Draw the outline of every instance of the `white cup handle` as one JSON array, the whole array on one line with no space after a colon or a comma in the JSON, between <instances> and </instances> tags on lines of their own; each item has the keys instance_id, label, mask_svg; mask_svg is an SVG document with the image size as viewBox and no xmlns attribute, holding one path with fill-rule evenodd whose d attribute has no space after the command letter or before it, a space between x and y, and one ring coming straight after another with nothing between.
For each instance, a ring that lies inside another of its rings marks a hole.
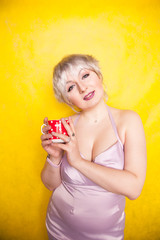
<instances>
[{"instance_id":1,"label":"white cup handle","mask_svg":"<svg viewBox=\"0 0 160 240\"><path fill-rule=\"evenodd\" d=\"M46 126L48 125L44 124L41 126L41 130L42 134L45 134L42 129L45 125Z\"/></svg>"}]
</instances>

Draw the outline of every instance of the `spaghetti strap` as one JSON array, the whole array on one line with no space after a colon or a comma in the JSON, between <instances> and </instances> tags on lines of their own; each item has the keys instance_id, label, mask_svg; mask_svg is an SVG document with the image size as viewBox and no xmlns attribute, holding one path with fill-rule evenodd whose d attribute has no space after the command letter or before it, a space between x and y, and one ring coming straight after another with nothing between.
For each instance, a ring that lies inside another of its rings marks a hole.
<instances>
[{"instance_id":1,"label":"spaghetti strap","mask_svg":"<svg viewBox=\"0 0 160 240\"><path fill-rule=\"evenodd\" d=\"M112 126L118 141L119 141L120 144L123 150L123 145L119 137L116 125L110 110L108 105L106 103L107 106L109 117L111 121ZM74 125L75 127L77 123L80 116L80 114L78 114L74 121Z\"/></svg>"},{"instance_id":2,"label":"spaghetti strap","mask_svg":"<svg viewBox=\"0 0 160 240\"><path fill-rule=\"evenodd\" d=\"M110 110L108 104L107 106L109 117L110 118L113 129L117 138L117 139L121 145L122 149L123 147L123 145L119 137L116 125Z\"/></svg>"},{"instance_id":3,"label":"spaghetti strap","mask_svg":"<svg viewBox=\"0 0 160 240\"><path fill-rule=\"evenodd\" d=\"M79 115L75 118L74 123L74 125L75 127L80 116L80 114L77 114Z\"/></svg>"}]
</instances>

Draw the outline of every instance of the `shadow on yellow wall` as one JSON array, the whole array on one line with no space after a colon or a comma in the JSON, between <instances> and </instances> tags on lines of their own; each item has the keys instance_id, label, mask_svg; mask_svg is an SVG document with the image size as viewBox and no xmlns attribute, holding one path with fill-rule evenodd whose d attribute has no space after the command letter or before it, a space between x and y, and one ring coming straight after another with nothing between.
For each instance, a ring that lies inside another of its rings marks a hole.
<instances>
[{"instance_id":1,"label":"shadow on yellow wall","mask_svg":"<svg viewBox=\"0 0 160 240\"><path fill-rule=\"evenodd\" d=\"M0 239L5 240L13 239L28 240L43 240L47 239L45 227L45 215L48 201L51 193L45 189L40 180L40 173L44 163L46 155L40 144L40 127L45 116L49 118L58 118L72 114L70 109L55 100L52 89L52 68L64 55L74 53L82 53L91 54L99 60L108 90L109 98L108 104L115 107L132 109L139 113L143 121L146 134L148 154L148 166L146 182L141 196L136 201L127 201L125 239L135 240L160 239L160 233L159 229L160 221L159 217L160 211L159 168L160 170L159 153L160 129L160 117L159 113L160 107L159 95L160 83L160 71L158 67L160 63L160 23L159 19L160 11L160 1L137 1L132 5L127 4L128 1L83 1L76 3L72 0L56 3L52 1L47 1L43 4L38 1L26 1L21 2L17 0L8 2L1 1L1 72L1 95L0 142L0 175L1 179L0 184L1 189L0 198Z\"/></svg>"}]
</instances>

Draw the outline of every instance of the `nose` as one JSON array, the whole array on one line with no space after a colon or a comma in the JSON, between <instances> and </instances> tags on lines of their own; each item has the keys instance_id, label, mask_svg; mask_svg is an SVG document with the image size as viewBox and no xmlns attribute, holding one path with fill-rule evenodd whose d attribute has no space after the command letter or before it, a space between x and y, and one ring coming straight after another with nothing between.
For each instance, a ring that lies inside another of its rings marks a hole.
<instances>
[{"instance_id":1,"label":"nose","mask_svg":"<svg viewBox=\"0 0 160 240\"><path fill-rule=\"evenodd\" d=\"M80 93L86 92L84 91L88 88L87 87L85 84L81 83L80 84L79 82L78 87Z\"/></svg>"}]
</instances>

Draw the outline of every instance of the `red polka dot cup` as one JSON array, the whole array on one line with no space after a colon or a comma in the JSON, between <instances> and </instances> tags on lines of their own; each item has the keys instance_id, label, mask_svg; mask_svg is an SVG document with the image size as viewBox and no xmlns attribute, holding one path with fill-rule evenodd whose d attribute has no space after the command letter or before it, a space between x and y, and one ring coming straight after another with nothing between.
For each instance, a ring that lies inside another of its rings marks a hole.
<instances>
[{"instance_id":1,"label":"red polka dot cup","mask_svg":"<svg viewBox=\"0 0 160 240\"><path fill-rule=\"evenodd\" d=\"M68 134L61 120L48 120L48 124L52 127L51 128L48 132L49 133L55 132L63 134L67 136L68 136ZM55 136L51 136L53 137L49 139L53 141L51 142L57 143L61 143L65 142L61 139ZM45 124L44 123L41 127L41 131L44 135L42 128L45 126L48 126ZM67 120L66 121L69 125L69 121Z\"/></svg>"}]
</instances>

